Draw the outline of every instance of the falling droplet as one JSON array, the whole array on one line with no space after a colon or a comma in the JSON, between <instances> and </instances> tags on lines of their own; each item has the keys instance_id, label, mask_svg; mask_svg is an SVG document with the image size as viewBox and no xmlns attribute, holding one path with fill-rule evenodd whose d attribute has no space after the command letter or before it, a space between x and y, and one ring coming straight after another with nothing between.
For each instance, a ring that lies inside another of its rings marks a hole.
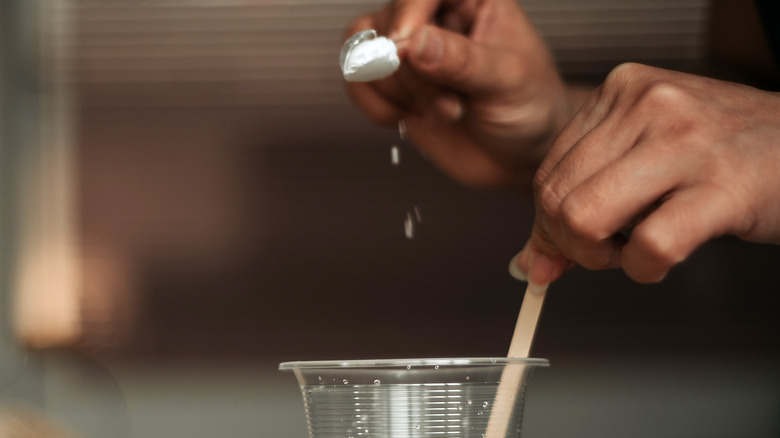
<instances>
[{"instance_id":1,"label":"falling droplet","mask_svg":"<svg viewBox=\"0 0 780 438\"><path fill-rule=\"evenodd\" d=\"M343 383L346 384L348 384L348 380L347 379L343 379Z\"/></svg>"},{"instance_id":2,"label":"falling droplet","mask_svg":"<svg viewBox=\"0 0 780 438\"><path fill-rule=\"evenodd\" d=\"M381 383L379 379L375 379L373 383L375 384L379 384Z\"/></svg>"},{"instance_id":3,"label":"falling droplet","mask_svg":"<svg viewBox=\"0 0 780 438\"><path fill-rule=\"evenodd\" d=\"M486 401L485 400L482 404L482 407L485 408L487 407L489 403Z\"/></svg>"},{"instance_id":4,"label":"falling droplet","mask_svg":"<svg viewBox=\"0 0 780 438\"><path fill-rule=\"evenodd\" d=\"M396 166L400 164L400 153L399 149L397 145L393 145L391 148L391 165Z\"/></svg>"},{"instance_id":5,"label":"falling droplet","mask_svg":"<svg viewBox=\"0 0 780 438\"><path fill-rule=\"evenodd\" d=\"M414 222L413 222L411 213L407 212L405 221L404 222L404 229L407 239L413 239L414 235Z\"/></svg>"},{"instance_id":6,"label":"falling droplet","mask_svg":"<svg viewBox=\"0 0 780 438\"><path fill-rule=\"evenodd\" d=\"M470 381L470 376L466 376L466 381Z\"/></svg>"},{"instance_id":7,"label":"falling droplet","mask_svg":"<svg viewBox=\"0 0 780 438\"><path fill-rule=\"evenodd\" d=\"M318 381L322 382L320 381L322 381L322 376L318 376Z\"/></svg>"}]
</instances>

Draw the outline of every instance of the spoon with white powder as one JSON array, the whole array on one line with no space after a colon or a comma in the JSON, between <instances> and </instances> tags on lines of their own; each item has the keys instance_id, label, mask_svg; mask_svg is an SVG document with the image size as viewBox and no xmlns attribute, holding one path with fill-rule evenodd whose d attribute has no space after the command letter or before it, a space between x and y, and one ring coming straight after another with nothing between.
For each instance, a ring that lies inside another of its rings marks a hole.
<instances>
[{"instance_id":1,"label":"spoon with white powder","mask_svg":"<svg viewBox=\"0 0 780 438\"><path fill-rule=\"evenodd\" d=\"M340 65L345 80L349 82L367 82L383 78L395 72L401 64L398 55L398 49L395 42L389 38L378 36L376 30L367 30L356 33L347 40L342 47L340 55Z\"/></svg>"}]
</instances>

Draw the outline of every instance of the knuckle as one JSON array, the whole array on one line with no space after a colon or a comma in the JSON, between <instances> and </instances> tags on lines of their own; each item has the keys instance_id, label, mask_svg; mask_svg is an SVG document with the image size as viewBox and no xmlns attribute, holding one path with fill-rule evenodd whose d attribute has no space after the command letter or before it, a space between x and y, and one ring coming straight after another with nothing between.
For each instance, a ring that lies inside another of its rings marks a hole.
<instances>
[{"instance_id":1,"label":"knuckle","mask_svg":"<svg viewBox=\"0 0 780 438\"><path fill-rule=\"evenodd\" d=\"M577 195L574 193L568 196L561 202L560 213L561 224L573 235L587 242L597 242L602 240L606 237L600 228L599 224L590 207L590 203L581 201Z\"/></svg>"},{"instance_id":2,"label":"knuckle","mask_svg":"<svg viewBox=\"0 0 780 438\"><path fill-rule=\"evenodd\" d=\"M685 88L667 80L655 80L648 83L640 97L640 104L654 108L675 108L679 109L682 105L685 105L689 98L689 93Z\"/></svg>"},{"instance_id":3,"label":"knuckle","mask_svg":"<svg viewBox=\"0 0 780 438\"><path fill-rule=\"evenodd\" d=\"M537 192L537 202L542 214L548 218L555 220L559 217L561 198L558 191L556 189L549 181L545 181L539 186L539 190Z\"/></svg>"},{"instance_id":4,"label":"knuckle","mask_svg":"<svg viewBox=\"0 0 780 438\"><path fill-rule=\"evenodd\" d=\"M641 225L633 230L630 239L635 244L637 249L649 263L660 268L665 272L681 261L682 257L680 257L677 249L667 233Z\"/></svg>"},{"instance_id":5,"label":"knuckle","mask_svg":"<svg viewBox=\"0 0 780 438\"><path fill-rule=\"evenodd\" d=\"M604 82L604 88L608 89L613 88L621 88L628 84L638 76L644 73L644 71L649 67L636 63L628 62L619 65L612 69L608 74Z\"/></svg>"}]
</instances>

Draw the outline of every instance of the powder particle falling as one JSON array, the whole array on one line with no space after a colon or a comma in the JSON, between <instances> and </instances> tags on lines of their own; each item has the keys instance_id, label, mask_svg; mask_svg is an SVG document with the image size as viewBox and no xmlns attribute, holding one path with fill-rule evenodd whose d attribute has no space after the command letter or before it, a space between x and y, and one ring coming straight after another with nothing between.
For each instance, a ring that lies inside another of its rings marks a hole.
<instances>
[{"instance_id":1,"label":"powder particle falling","mask_svg":"<svg viewBox=\"0 0 780 438\"><path fill-rule=\"evenodd\" d=\"M407 129L406 122L403 120L399 120L398 125L399 136L401 140L406 140L407 133Z\"/></svg>"},{"instance_id":2,"label":"powder particle falling","mask_svg":"<svg viewBox=\"0 0 780 438\"><path fill-rule=\"evenodd\" d=\"M396 166L399 165L400 161L400 152L398 146L394 145L391 148L391 161L392 165Z\"/></svg>"},{"instance_id":3,"label":"powder particle falling","mask_svg":"<svg viewBox=\"0 0 780 438\"><path fill-rule=\"evenodd\" d=\"M408 211L406 215L404 222L404 228L407 239L413 239L414 235L415 222L419 224L422 222L419 208L416 206L414 206L413 211Z\"/></svg>"},{"instance_id":4,"label":"powder particle falling","mask_svg":"<svg viewBox=\"0 0 780 438\"><path fill-rule=\"evenodd\" d=\"M405 221L404 222L404 227L405 235L409 240L413 239L414 235L414 223L411 212L407 212Z\"/></svg>"}]
</instances>

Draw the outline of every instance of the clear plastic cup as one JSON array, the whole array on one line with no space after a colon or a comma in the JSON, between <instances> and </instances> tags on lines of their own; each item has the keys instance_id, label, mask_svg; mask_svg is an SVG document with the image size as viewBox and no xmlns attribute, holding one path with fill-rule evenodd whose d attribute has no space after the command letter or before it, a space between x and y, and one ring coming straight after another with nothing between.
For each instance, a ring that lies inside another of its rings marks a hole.
<instances>
[{"instance_id":1,"label":"clear plastic cup","mask_svg":"<svg viewBox=\"0 0 780 438\"><path fill-rule=\"evenodd\" d=\"M506 438L520 437L526 385L531 372L537 366L549 366L545 359L495 358L460 358L456 359L417 359L287 362L280 364L280 370L292 370L299 382L303 397L310 438L407 438L445 436L484 438L493 410L497 407L495 417L503 417L504 426L498 436ZM501 385L502 377L508 380Z\"/></svg>"}]
</instances>

